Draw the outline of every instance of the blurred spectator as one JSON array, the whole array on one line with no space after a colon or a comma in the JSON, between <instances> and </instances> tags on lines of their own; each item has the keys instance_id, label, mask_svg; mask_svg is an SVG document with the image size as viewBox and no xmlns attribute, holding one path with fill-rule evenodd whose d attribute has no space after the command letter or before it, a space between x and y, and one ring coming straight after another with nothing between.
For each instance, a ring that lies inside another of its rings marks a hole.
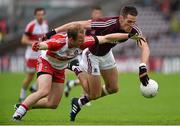
<instances>
[{"instance_id":1,"label":"blurred spectator","mask_svg":"<svg viewBox=\"0 0 180 126\"><path fill-rule=\"evenodd\" d=\"M172 35L173 38L177 38L179 36L177 35L180 31L180 22L177 18L175 14L176 13L172 13L171 15L170 24L170 31Z\"/></svg>"},{"instance_id":2,"label":"blurred spectator","mask_svg":"<svg viewBox=\"0 0 180 126\"><path fill-rule=\"evenodd\" d=\"M146 6L150 6L152 4L152 0L143 0L143 5Z\"/></svg>"},{"instance_id":3,"label":"blurred spectator","mask_svg":"<svg viewBox=\"0 0 180 126\"><path fill-rule=\"evenodd\" d=\"M0 30L0 43L4 42L3 41L3 34L1 28Z\"/></svg>"},{"instance_id":4,"label":"blurred spectator","mask_svg":"<svg viewBox=\"0 0 180 126\"><path fill-rule=\"evenodd\" d=\"M1 72L7 72L9 70L10 62L10 57L8 55L4 55L4 56L0 58L0 65L1 69L0 67Z\"/></svg>"},{"instance_id":5,"label":"blurred spectator","mask_svg":"<svg viewBox=\"0 0 180 126\"><path fill-rule=\"evenodd\" d=\"M163 14L165 18L165 19L169 19L170 9L170 0L163 0L163 2L162 2L160 7Z\"/></svg>"},{"instance_id":6,"label":"blurred spectator","mask_svg":"<svg viewBox=\"0 0 180 126\"><path fill-rule=\"evenodd\" d=\"M0 19L0 42L2 42L4 38L4 37L7 33L7 20L5 18L1 18L3 19Z\"/></svg>"},{"instance_id":7,"label":"blurred spectator","mask_svg":"<svg viewBox=\"0 0 180 126\"><path fill-rule=\"evenodd\" d=\"M176 11L178 11L178 10L180 6L180 0L171 0L171 8L170 8L172 13Z\"/></svg>"}]
</instances>

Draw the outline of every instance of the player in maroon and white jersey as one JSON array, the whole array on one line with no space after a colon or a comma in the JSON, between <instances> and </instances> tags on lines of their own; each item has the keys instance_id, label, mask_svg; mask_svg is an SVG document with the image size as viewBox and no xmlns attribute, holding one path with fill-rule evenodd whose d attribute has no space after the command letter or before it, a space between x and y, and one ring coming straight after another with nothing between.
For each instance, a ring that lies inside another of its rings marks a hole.
<instances>
[{"instance_id":1,"label":"player in maroon and white jersey","mask_svg":"<svg viewBox=\"0 0 180 126\"><path fill-rule=\"evenodd\" d=\"M43 51L38 59L37 72L37 79L38 85L39 87L37 91L31 94L18 106L17 107L13 117L14 120L21 120L21 119L26 113L29 108L50 108L54 109L57 108L63 94L64 85L65 74L64 76L64 71L70 61L74 59L80 52L80 51L84 49L92 46L96 43L103 44L103 43L114 42L111 40L118 40L131 38L136 40L136 39L140 40L141 36L129 34L119 33L106 35L104 36L85 36L84 33L84 29L83 29L80 24L78 28L73 26L67 31L67 35L62 34L58 34L51 37L52 38L43 42L37 42L33 43L32 48L33 50L37 52L39 50L45 50L47 51ZM76 74L79 72L77 68L75 68Z\"/></svg>"},{"instance_id":2,"label":"player in maroon and white jersey","mask_svg":"<svg viewBox=\"0 0 180 126\"><path fill-rule=\"evenodd\" d=\"M98 98L102 97L106 95L111 94L118 92L118 74L114 57L111 50L117 43L106 43L99 45L101 44L96 43L96 44L90 47L83 51L82 59L80 65L84 72L85 71L88 76L88 86L82 85L87 88L85 89L87 93L88 94L84 96L79 98L73 98L72 101L72 107L70 115L71 121L74 121L77 114L81 109L81 107L91 100L94 100ZM136 24L136 20L138 13L135 7L131 6L126 6L122 8L120 16L116 17L103 18L93 21L95 20L80 21L68 23L57 28L47 33L45 37L43 38L48 38L52 35L62 31L66 30L70 25L79 23L86 29L92 28L94 35L104 35L112 33L136 33L142 35L141 31L139 29ZM143 85L147 85L148 83L149 78L147 74L147 70L146 65L148 61L150 52L149 49L148 44L146 40L138 40L137 43L141 50L141 62L139 66L139 78ZM103 78L104 79L105 85L101 86L101 78L101 74ZM124 42L128 39L123 39L125 40L118 41L120 42ZM81 77L80 74L79 77Z\"/></svg>"},{"instance_id":3,"label":"player in maroon and white jersey","mask_svg":"<svg viewBox=\"0 0 180 126\"><path fill-rule=\"evenodd\" d=\"M27 46L27 48L25 54L26 72L26 76L22 84L22 86L20 94L19 101L21 102L25 99L26 95L26 91L28 87L33 79L36 71L35 71L37 60L37 58L40 53L39 51L37 52L33 52L33 50L31 48L31 44L34 42L39 40L44 34L48 32L48 26L47 22L44 18L45 14L45 9L43 8L36 8L34 11L34 13L35 19L28 23L26 27L25 32L22 37L22 41L21 39L22 44L28 45Z\"/></svg>"}]
</instances>

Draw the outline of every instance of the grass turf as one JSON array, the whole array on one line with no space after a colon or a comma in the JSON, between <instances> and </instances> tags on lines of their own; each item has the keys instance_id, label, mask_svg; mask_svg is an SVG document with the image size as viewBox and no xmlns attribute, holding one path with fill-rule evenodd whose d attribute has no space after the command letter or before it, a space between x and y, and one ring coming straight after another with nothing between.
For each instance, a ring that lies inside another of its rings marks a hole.
<instances>
[{"instance_id":1,"label":"grass turf","mask_svg":"<svg viewBox=\"0 0 180 126\"><path fill-rule=\"evenodd\" d=\"M130 73L123 73L119 75L119 79L120 89L118 93L91 102L92 105L89 107L84 107L78 116L75 122L70 122L69 119L70 101L73 96L78 96L82 93L80 87L75 87L68 98L63 97L58 108L54 110L42 109L29 111L21 122L15 122L11 119L13 112L14 114L13 106L17 101L19 94L20 89L20 85L24 76L22 73L2 73L0 76L0 86L1 84L0 93L0 124L13 124L24 125L22 124L31 125L35 125L41 124L48 125L52 124L67 125L65 124L72 125L72 124L79 125L83 125L87 124L98 125L98 124L107 125L117 124L121 125L144 125L155 124L159 125L176 124L180 124L180 74L169 74L165 75L163 74L151 73L149 76L158 82L160 87L159 94L155 98L149 99L144 98L140 93L139 88L139 82L136 74ZM67 76L72 79L75 77L72 73Z\"/></svg>"}]
</instances>

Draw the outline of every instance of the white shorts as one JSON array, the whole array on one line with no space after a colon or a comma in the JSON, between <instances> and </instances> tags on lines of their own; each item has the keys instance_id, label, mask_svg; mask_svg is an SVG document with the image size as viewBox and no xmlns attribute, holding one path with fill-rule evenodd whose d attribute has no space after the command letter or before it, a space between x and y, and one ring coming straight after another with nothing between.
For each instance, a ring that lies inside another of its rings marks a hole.
<instances>
[{"instance_id":1,"label":"white shorts","mask_svg":"<svg viewBox=\"0 0 180 126\"><path fill-rule=\"evenodd\" d=\"M112 50L111 50L104 56L96 56L91 53L88 48L84 50L82 54L82 58L80 62L80 68L81 70L93 75L100 75L100 70L105 70L110 69L116 67L116 62L113 55Z\"/></svg>"}]
</instances>

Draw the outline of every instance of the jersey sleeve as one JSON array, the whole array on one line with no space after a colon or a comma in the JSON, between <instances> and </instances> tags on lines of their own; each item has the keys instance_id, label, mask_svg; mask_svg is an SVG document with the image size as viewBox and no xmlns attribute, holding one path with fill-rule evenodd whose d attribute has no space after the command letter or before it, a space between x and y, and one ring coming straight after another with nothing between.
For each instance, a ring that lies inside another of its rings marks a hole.
<instances>
[{"instance_id":1,"label":"jersey sleeve","mask_svg":"<svg viewBox=\"0 0 180 126\"><path fill-rule=\"evenodd\" d=\"M48 50L52 51L56 51L60 50L64 45L65 47L66 41L65 37L57 34L57 35L52 36L51 39L47 40L46 42L48 46Z\"/></svg>"},{"instance_id":2,"label":"jersey sleeve","mask_svg":"<svg viewBox=\"0 0 180 126\"><path fill-rule=\"evenodd\" d=\"M132 28L132 32L131 30L132 33L137 33L139 35L143 35L141 29L136 25L135 24Z\"/></svg>"},{"instance_id":3,"label":"jersey sleeve","mask_svg":"<svg viewBox=\"0 0 180 126\"><path fill-rule=\"evenodd\" d=\"M98 40L96 36L85 36L85 40L84 43L80 46L80 50L81 48L82 50L86 48L90 47L96 43L98 43Z\"/></svg>"},{"instance_id":4,"label":"jersey sleeve","mask_svg":"<svg viewBox=\"0 0 180 126\"><path fill-rule=\"evenodd\" d=\"M28 36L32 35L35 24L31 22L26 26L24 34Z\"/></svg>"},{"instance_id":5,"label":"jersey sleeve","mask_svg":"<svg viewBox=\"0 0 180 126\"><path fill-rule=\"evenodd\" d=\"M102 33L103 31L107 32L106 29L112 27L112 25L116 24L118 17L104 17L106 18L101 18L94 20L91 21L91 29L96 31L96 35L101 35L98 33Z\"/></svg>"}]
</instances>

